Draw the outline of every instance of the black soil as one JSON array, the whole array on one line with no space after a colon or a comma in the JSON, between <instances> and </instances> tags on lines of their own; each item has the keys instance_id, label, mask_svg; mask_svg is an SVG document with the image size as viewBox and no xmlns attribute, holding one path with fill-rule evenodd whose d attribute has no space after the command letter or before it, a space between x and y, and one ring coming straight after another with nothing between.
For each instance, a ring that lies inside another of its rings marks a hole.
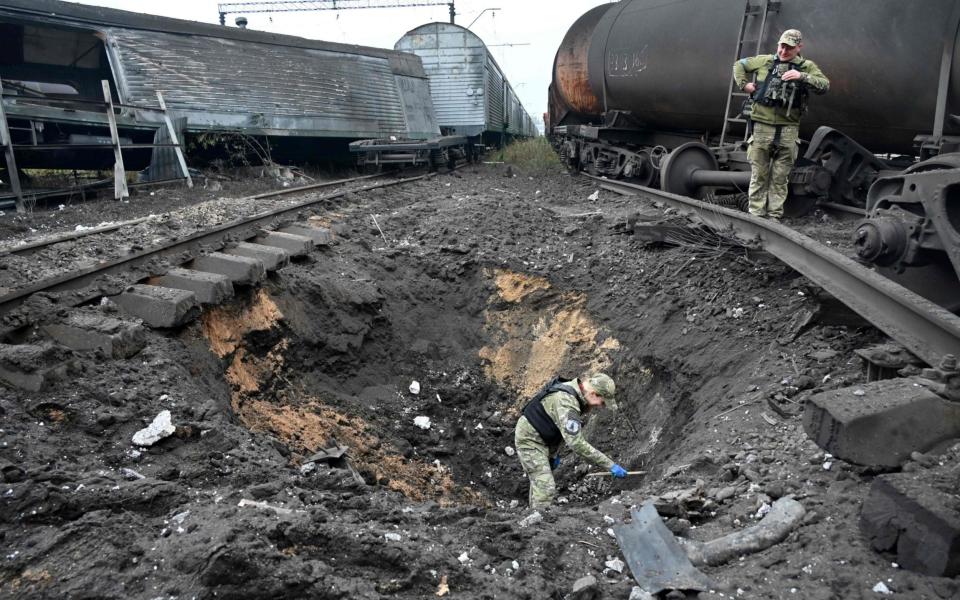
<instances>
[{"instance_id":1,"label":"black soil","mask_svg":"<svg viewBox=\"0 0 960 600\"><path fill-rule=\"evenodd\" d=\"M128 360L74 351L66 379L41 393L0 387L0 596L19 598L564 598L582 576L597 577L596 598L629 598L635 581L605 564L621 556L610 527L628 517L630 506L675 491L698 502L676 503L665 517L678 534L703 541L755 523L762 504L791 493L808 511L803 523L783 543L730 564L702 569L717 585L702 598L872 598L880 581L901 598L954 598L959 582L907 572L871 549L858 530L859 509L876 474L828 456L805 438L799 414L809 395L865 381L852 350L884 340L880 334L841 309L808 281L771 258L691 229L680 247L647 244L637 232L647 221L686 225L659 208L601 191L597 201L589 182L558 172L535 175L484 165L405 187L352 195L311 217L334 231L336 243L274 274L264 287L248 290L179 331L149 331L147 347ZM555 373L580 374L596 369L607 370L617 382L621 411L592 415L586 431L593 443L627 468L649 473L620 482L584 477L592 468L567 453L557 474L562 498L537 524L526 526L526 480L513 453L513 425L523 400ZM147 449L134 446L132 436L163 410L170 410L176 433ZM957 450L908 465L907 472L956 478ZM309 462L316 451L346 446L348 461ZM155 212L141 194L134 212L110 216L118 220ZM33 227L51 216L40 212L5 227ZM814 215L799 226L821 228L824 220ZM416 417L430 417L429 429L415 425Z\"/></svg>"}]
</instances>

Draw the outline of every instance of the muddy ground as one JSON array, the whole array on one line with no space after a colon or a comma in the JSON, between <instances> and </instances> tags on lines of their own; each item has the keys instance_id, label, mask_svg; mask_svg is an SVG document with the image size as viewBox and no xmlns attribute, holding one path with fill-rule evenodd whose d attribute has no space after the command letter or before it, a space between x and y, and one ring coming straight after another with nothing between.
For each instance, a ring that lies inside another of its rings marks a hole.
<instances>
[{"instance_id":1,"label":"muddy ground","mask_svg":"<svg viewBox=\"0 0 960 600\"><path fill-rule=\"evenodd\" d=\"M264 287L243 291L232 304L210 309L182 331L149 331L147 346L129 360L72 352L72 370L60 385L35 393L0 387L0 546L0 596L19 598L565 598L583 576L596 577L595 597L628 599L636 582L606 564L621 555L610 528L646 499L678 492L667 524L680 535L704 541L752 524L764 503L791 493L808 511L802 525L775 547L705 571L715 584L702 598L875 598L880 581L899 598L955 598L959 581L907 572L870 549L857 528L859 509L875 473L827 456L804 435L799 412L810 394L865 381L854 350L884 340L878 332L839 309L816 287L772 258L692 230L679 247L644 243L637 224L673 219L667 210L602 191L561 171L535 174L483 164L406 187L358 194L325 206L311 220L334 230L336 243L276 273ZM593 469L566 453L557 474L562 498L539 523L525 527L527 482L512 451L514 422L525 399L556 373L579 374L600 368L617 381L621 412L593 414L586 430L593 443L627 468L649 473L620 482L584 476ZM121 204L105 201L20 217L5 216L4 238L11 239L159 213L157 228L134 236L176 235L200 213L224 218L222 197L250 195L241 183L209 196L165 188L160 210L147 192ZM133 445L132 436L163 410L170 410L176 433L147 449ZM843 222L819 212L794 223L798 228L845 240ZM913 474L955 468L958 449L904 467ZM321 449L346 446L349 461L309 461ZM90 259L87 242L61 252L62 261ZM100 253L121 253L130 239L111 239ZM113 314L109 303L88 309ZM49 319L66 313L52 303Z\"/></svg>"}]
</instances>

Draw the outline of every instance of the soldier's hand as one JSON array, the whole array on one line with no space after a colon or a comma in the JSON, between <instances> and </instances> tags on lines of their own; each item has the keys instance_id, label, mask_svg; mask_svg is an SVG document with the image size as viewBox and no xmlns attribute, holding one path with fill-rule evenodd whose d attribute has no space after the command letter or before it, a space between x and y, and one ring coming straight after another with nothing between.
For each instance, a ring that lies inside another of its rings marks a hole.
<instances>
[{"instance_id":1,"label":"soldier's hand","mask_svg":"<svg viewBox=\"0 0 960 600\"><path fill-rule=\"evenodd\" d=\"M757 88L756 84L752 82L749 82L744 86L743 91L747 92L747 93L751 94L755 92Z\"/></svg>"},{"instance_id":2,"label":"soldier's hand","mask_svg":"<svg viewBox=\"0 0 960 600\"><path fill-rule=\"evenodd\" d=\"M627 474L626 470L618 464L614 464L610 469L610 473L617 478L625 478Z\"/></svg>"},{"instance_id":3,"label":"soldier's hand","mask_svg":"<svg viewBox=\"0 0 960 600\"><path fill-rule=\"evenodd\" d=\"M553 470L557 469L560 465L561 460L559 456L557 456L550 459L550 466L551 470Z\"/></svg>"},{"instance_id":4,"label":"soldier's hand","mask_svg":"<svg viewBox=\"0 0 960 600\"><path fill-rule=\"evenodd\" d=\"M802 72L797 70L791 69L786 72L781 76L781 80L786 81L800 80L803 76Z\"/></svg>"}]
</instances>

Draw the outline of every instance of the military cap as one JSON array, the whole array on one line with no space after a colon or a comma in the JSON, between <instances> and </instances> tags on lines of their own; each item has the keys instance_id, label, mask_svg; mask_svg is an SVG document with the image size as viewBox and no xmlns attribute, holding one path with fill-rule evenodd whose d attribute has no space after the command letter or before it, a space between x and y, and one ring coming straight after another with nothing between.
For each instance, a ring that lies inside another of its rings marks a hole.
<instances>
[{"instance_id":1,"label":"military cap","mask_svg":"<svg viewBox=\"0 0 960 600\"><path fill-rule=\"evenodd\" d=\"M596 373L589 377L588 382L593 390L604 399L604 405L615 412L618 407L615 398L615 384L611 377L603 373Z\"/></svg>"},{"instance_id":2,"label":"military cap","mask_svg":"<svg viewBox=\"0 0 960 600\"><path fill-rule=\"evenodd\" d=\"M778 43L788 45L794 47L798 46L802 41L802 33L796 29L788 29L782 33Z\"/></svg>"}]
</instances>

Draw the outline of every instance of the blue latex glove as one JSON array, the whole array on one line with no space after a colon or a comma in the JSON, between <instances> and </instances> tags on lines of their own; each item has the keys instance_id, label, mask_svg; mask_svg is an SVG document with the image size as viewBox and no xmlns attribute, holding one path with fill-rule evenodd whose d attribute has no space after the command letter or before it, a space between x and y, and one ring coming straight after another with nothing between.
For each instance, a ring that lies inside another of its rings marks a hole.
<instances>
[{"instance_id":1,"label":"blue latex glove","mask_svg":"<svg viewBox=\"0 0 960 600\"><path fill-rule=\"evenodd\" d=\"M625 478L627 474L626 470L618 464L614 464L610 469L610 473L617 478Z\"/></svg>"},{"instance_id":2,"label":"blue latex glove","mask_svg":"<svg viewBox=\"0 0 960 600\"><path fill-rule=\"evenodd\" d=\"M550 466L551 470L553 470L557 469L560 465L561 460L559 456L557 456L550 459Z\"/></svg>"}]
</instances>

